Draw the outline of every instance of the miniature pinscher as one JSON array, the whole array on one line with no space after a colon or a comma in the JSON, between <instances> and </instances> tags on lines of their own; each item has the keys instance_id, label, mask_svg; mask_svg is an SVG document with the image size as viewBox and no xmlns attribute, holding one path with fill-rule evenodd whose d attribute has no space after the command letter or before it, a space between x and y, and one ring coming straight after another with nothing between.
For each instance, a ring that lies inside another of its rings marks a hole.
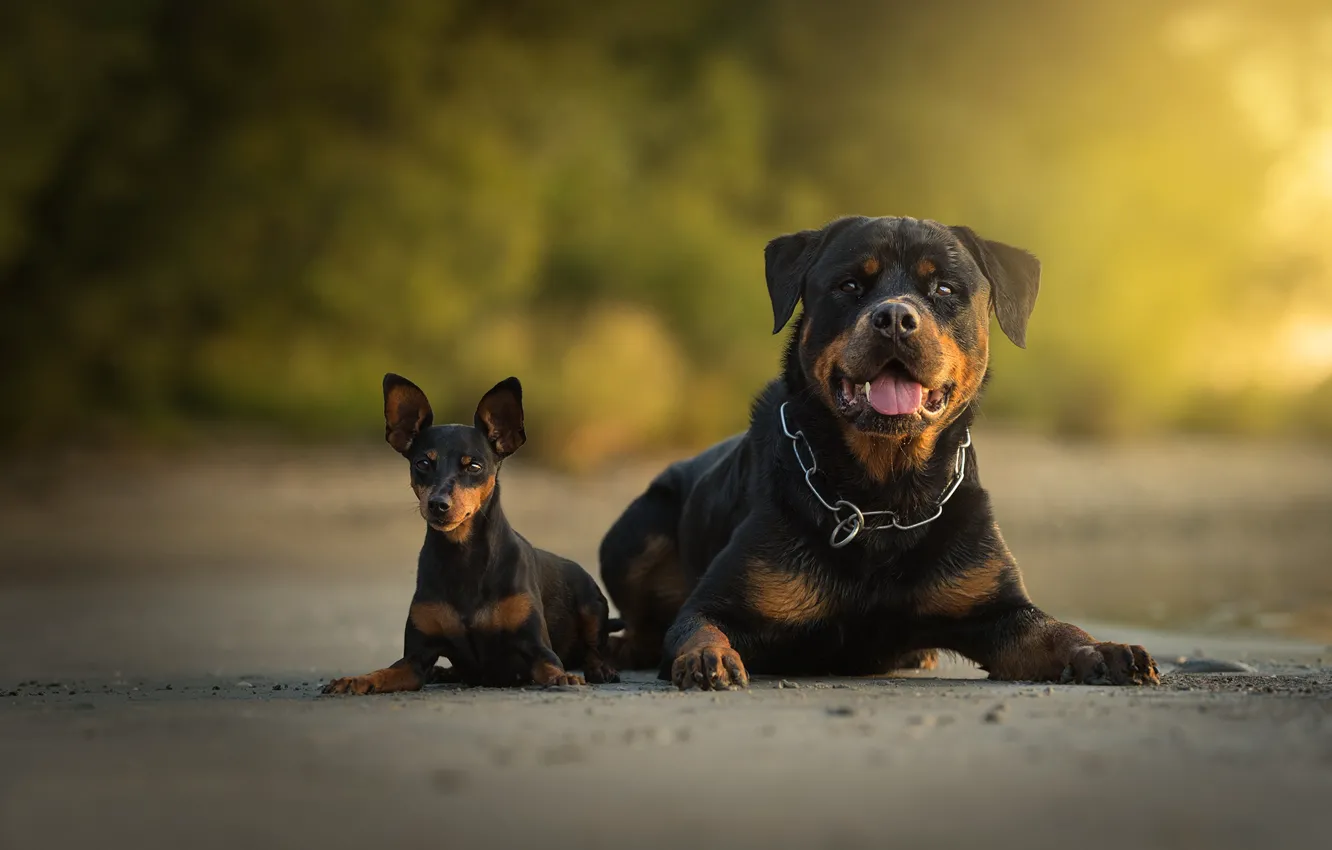
<instances>
[{"instance_id":1,"label":"miniature pinscher","mask_svg":"<svg viewBox=\"0 0 1332 850\"><path fill-rule=\"evenodd\" d=\"M411 485L428 528L419 557L416 588L405 627L403 657L390 666L365 675L336 679L323 688L325 694L363 694L418 690L425 684L447 682L492 686L537 685L545 686L616 682L620 677L607 660L607 634L621 626L608 618L608 603L592 577L574 562L536 548L514 531L501 509L498 476L503 461L526 442L520 381L512 377L500 382L481 398L472 425L433 425L433 412L425 394L411 381L390 372L383 382L387 442L410 462ZM451 661L451 668L434 667L441 656ZM568 671L582 668L583 677Z\"/></svg>"}]
</instances>

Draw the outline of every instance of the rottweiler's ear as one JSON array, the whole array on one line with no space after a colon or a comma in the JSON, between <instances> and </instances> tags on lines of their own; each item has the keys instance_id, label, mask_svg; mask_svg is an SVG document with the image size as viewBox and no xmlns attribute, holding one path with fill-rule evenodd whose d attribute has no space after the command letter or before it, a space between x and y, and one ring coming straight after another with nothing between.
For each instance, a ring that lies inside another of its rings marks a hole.
<instances>
[{"instance_id":1,"label":"rottweiler's ear","mask_svg":"<svg viewBox=\"0 0 1332 850\"><path fill-rule=\"evenodd\" d=\"M526 441L522 400L522 387L517 377L510 377L498 383L482 397L475 414L474 425L485 434L492 447L501 458L506 457L519 449Z\"/></svg>"},{"instance_id":2,"label":"rottweiler's ear","mask_svg":"<svg viewBox=\"0 0 1332 850\"><path fill-rule=\"evenodd\" d=\"M1026 326L1038 294L1041 262L1029 252L1000 242L982 239L967 226L954 226L950 229L968 251L991 284L992 303L1001 328L1014 344L1025 349Z\"/></svg>"},{"instance_id":3,"label":"rottweiler's ear","mask_svg":"<svg viewBox=\"0 0 1332 850\"><path fill-rule=\"evenodd\" d=\"M821 231L805 230L775 238L768 243L765 249L765 267L767 284L774 316L773 334L779 333L790 319L801 297L805 276L817 252Z\"/></svg>"},{"instance_id":4,"label":"rottweiler's ear","mask_svg":"<svg viewBox=\"0 0 1332 850\"><path fill-rule=\"evenodd\" d=\"M386 441L397 451L405 454L421 431L430 427L433 421L433 413L427 398L423 391L412 382L394 373L387 373L383 380L384 405L386 426Z\"/></svg>"}]
</instances>

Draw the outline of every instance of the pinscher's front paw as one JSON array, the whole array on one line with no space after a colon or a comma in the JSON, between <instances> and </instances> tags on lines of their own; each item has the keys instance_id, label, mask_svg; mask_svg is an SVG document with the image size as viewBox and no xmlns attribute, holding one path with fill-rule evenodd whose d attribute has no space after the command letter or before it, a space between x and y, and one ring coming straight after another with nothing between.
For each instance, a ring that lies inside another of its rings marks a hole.
<instances>
[{"instance_id":1,"label":"pinscher's front paw","mask_svg":"<svg viewBox=\"0 0 1332 850\"><path fill-rule=\"evenodd\" d=\"M587 684L582 676L570 673L552 661L539 661L533 668L531 680L536 684L543 687L566 686L581 686Z\"/></svg>"},{"instance_id":2,"label":"pinscher's front paw","mask_svg":"<svg viewBox=\"0 0 1332 850\"><path fill-rule=\"evenodd\" d=\"M587 683L593 684L616 683L620 681L620 677L616 669L603 660L589 658L584 665L584 672Z\"/></svg>"},{"instance_id":3,"label":"pinscher's front paw","mask_svg":"<svg viewBox=\"0 0 1332 850\"><path fill-rule=\"evenodd\" d=\"M365 695L376 693L376 683L374 677L370 675L361 675L363 676L346 677L333 680L326 684L320 691L324 694L342 694Z\"/></svg>"}]
</instances>

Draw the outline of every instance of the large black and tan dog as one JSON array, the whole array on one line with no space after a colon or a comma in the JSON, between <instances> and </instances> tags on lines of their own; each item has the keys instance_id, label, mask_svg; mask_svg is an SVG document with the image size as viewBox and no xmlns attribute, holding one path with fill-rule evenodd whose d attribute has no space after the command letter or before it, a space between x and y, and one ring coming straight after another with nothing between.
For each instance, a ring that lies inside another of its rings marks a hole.
<instances>
[{"instance_id":1,"label":"large black and tan dog","mask_svg":"<svg viewBox=\"0 0 1332 850\"><path fill-rule=\"evenodd\" d=\"M1060 680L1096 684L1153 684L1159 681L1154 661L1142 647L1098 642L1083 630L1053 619L1031 603L979 480L969 429L988 373L991 309L1012 342L1022 347L1039 282L1039 261L1021 249L981 238L969 229L916 219L855 217L775 239L765 248L767 281L778 333L804 300L786 351L783 374L756 399L748 431L667 468L615 523L601 545L602 578L628 627L614 647L621 668L656 667L682 689L743 687L755 673L865 675L934 664L937 650L951 650L977 662L997 680Z\"/></svg>"}]
</instances>

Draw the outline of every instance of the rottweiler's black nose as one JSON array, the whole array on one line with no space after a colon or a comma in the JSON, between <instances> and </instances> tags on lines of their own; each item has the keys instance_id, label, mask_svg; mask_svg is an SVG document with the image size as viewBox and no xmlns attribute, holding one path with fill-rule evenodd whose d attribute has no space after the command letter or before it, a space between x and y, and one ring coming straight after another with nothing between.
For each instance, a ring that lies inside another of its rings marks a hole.
<instances>
[{"instance_id":1,"label":"rottweiler's black nose","mask_svg":"<svg viewBox=\"0 0 1332 850\"><path fill-rule=\"evenodd\" d=\"M451 506L451 500L447 495L437 493L432 495L428 498L427 505L427 509L432 516L441 517L445 515Z\"/></svg>"},{"instance_id":2,"label":"rottweiler's black nose","mask_svg":"<svg viewBox=\"0 0 1332 850\"><path fill-rule=\"evenodd\" d=\"M894 338L905 338L914 333L920 325L920 317L917 309L905 301L891 300L878 305L871 315L872 324L882 335Z\"/></svg>"}]
</instances>

